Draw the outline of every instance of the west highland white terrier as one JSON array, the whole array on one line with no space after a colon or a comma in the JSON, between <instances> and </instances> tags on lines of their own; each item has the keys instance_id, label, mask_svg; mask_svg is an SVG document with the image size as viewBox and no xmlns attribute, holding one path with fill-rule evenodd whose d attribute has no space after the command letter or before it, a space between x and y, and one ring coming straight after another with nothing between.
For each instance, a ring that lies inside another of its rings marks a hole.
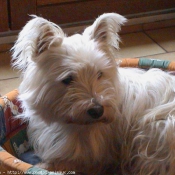
<instances>
[{"instance_id":1,"label":"west highland white terrier","mask_svg":"<svg viewBox=\"0 0 175 175\"><path fill-rule=\"evenodd\" d=\"M28 134L30 142L33 146L36 153L42 160L40 167L56 171L73 171L90 175L112 174L135 175L175 175L175 77L165 72L158 69L151 69L147 71L141 70L134 68L120 68L116 61L116 54L119 48L119 36L120 26L126 22L125 18L118 14L110 13L101 15L91 26L86 28L82 34L76 34L70 37L66 36L61 28L55 24L40 17L34 17L26 25L20 33L17 41L13 48L13 66L22 70L23 79L19 89L19 100L21 101L24 112L20 116L24 121L28 121Z\"/></svg>"}]
</instances>

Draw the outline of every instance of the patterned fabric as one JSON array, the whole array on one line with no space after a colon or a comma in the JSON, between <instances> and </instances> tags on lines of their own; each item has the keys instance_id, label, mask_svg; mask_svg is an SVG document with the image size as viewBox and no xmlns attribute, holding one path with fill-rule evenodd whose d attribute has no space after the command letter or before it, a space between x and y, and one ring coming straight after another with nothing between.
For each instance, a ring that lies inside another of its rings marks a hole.
<instances>
[{"instance_id":1,"label":"patterned fabric","mask_svg":"<svg viewBox=\"0 0 175 175\"><path fill-rule=\"evenodd\" d=\"M2 147L7 151L18 158L19 158L26 152L30 150L30 146L29 145L27 136L26 131L26 127L24 126L22 127L21 127L17 130L11 134L7 137L5 142L4 143L3 145L2 143Z\"/></svg>"},{"instance_id":2,"label":"patterned fabric","mask_svg":"<svg viewBox=\"0 0 175 175\"><path fill-rule=\"evenodd\" d=\"M154 68L158 68L169 71L175 71L175 61L160 60L156 59L140 58L126 58L122 59L116 59L116 61L120 67L137 67L145 69Z\"/></svg>"},{"instance_id":3,"label":"patterned fabric","mask_svg":"<svg viewBox=\"0 0 175 175\"><path fill-rule=\"evenodd\" d=\"M16 100L12 101L9 100L7 96L2 96L4 97L0 97L4 100L5 105L4 110L5 111L9 108L10 108L12 115L15 116L19 114L20 114L19 109L19 104L16 104Z\"/></svg>"},{"instance_id":4,"label":"patterned fabric","mask_svg":"<svg viewBox=\"0 0 175 175\"><path fill-rule=\"evenodd\" d=\"M5 121L4 112L2 106L0 106L0 144L1 146L3 142L4 143L6 135L6 130Z\"/></svg>"},{"instance_id":5,"label":"patterned fabric","mask_svg":"<svg viewBox=\"0 0 175 175\"><path fill-rule=\"evenodd\" d=\"M39 169L28 163L21 161L21 159L27 155L31 155L29 149L30 151L30 149L26 132L26 128L27 124L21 123L20 119L15 119L15 116L21 113L22 109L20 108L20 104L17 100L16 98L18 94L18 90L15 90L2 97L0 97L0 174L17 174L40 175L44 174L51 175L62 175L59 173L55 173L47 171L43 169Z\"/></svg>"},{"instance_id":6,"label":"patterned fabric","mask_svg":"<svg viewBox=\"0 0 175 175\"><path fill-rule=\"evenodd\" d=\"M3 109L1 105L0 110L0 145L6 150L10 153L14 155L19 158L21 154L28 150L29 149L27 136L26 131L26 125L21 123L22 122L18 119L15 119L14 117L22 112L22 111L20 107L20 103L15 99L13 101L9 100L7 96L4 96L0 98L2 99L4 103L4 105Z\"/></svg>"},{"instance_id":7,"label":"patterned fabric","mask_svg":"<svg viewBox=\"0 0 175 175\"><path fill-rule=\"evenodd\" d=\"M168 67L170 63L170 61L164 60L149 59L145 58L140 58L139 61L138 65L140 66L138 67L146 68L144 67L149 68L157 68L164 69L168 69Z\"/></svg>"}]
</instances>

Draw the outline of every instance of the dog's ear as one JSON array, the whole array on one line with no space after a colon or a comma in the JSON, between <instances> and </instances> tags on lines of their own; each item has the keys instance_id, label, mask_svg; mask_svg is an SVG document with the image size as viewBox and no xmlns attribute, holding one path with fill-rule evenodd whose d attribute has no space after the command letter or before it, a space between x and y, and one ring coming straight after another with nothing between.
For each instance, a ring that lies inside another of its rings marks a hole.
<instances>
[{"instance_id":1,"label":"dog's ear","mask_svg":"<svg viewBox=\"0 0 175 175\"><path fill-rule=\"evenodd\" d=\"M128 20L122 16L118 14L114 13L106 13L108 14L104 14L97 18L93 24L87 28L85 30L83 34L83 35L88 37L91 39L93 39L101 44L102 49L106 51L107 52L111 52L117 49L118 51L119 47L119 44L120 38L118 34L121 28L121 24L122 25Z\"/></svg>"},{"instance_id":2,"label":"dog's ear","mask_svg":"<svg viewBox=\"0 0 175 175\"><path fill-rule=\"evenodd\" d=\"M18 68L21 69L25 69L29 62L34 61L35 63L37 56L38 56L43 52L53 47L57 47L60 46L63 40L64 36L64 34L61 28L55 24L40 17L34 16L33 15L33 19L28 22L24 27L20 33L16 42L13 48L12 47L13 54L12 56L13 66Z\"/></svg>"},{"instance_id":3,"label":"dog's ear","mask_svg":"<svg viewBox=\"0 0 175 175\"><path fill-rule=\"evenodd\" d=\"M37 50L38 54L39 54L48 49L51 47L55 47L60 46L63 40L64 34L61 28L55 24L50 22L46 23L43 23L40 27L40 36L38 37Z\"/></svg>"}]
</instances>

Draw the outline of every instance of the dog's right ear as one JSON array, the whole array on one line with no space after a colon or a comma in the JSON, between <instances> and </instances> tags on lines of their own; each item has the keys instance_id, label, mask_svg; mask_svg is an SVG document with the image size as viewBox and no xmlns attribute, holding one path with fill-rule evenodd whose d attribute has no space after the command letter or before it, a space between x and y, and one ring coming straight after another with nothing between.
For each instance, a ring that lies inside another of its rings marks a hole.
<instances>
[{"instance_id":1,"label":"dog's right ear","mask_svg":"<svg viewBox=\"0 0 175 175\"><path fill-rule=\"evenodd\" d=\"M113 54L115 59L115 53L119 48L120 36L119 38L118 32L120 31L121 27L127 20L126 18L118 14L114 13L107 13L98 17L92 25L85 29L83 35L94 41L98 42L102 50L108 54L109 54L109 57L113 57Z\"/></svg>"},{"instance_id":2,"label":"dog's right ear","mask_svg":"<svg viewBox=\"0 0 175 175\"><path fill-rule=\"evenodd\" d=\"M64 34L61 28L55 24L40 17L34 16L33 15L33 19L28 22L20 33L16 42L13 48L12 49L13 54L12 55L12 65L17 68L22 70L25 69L28 64L32 61L36 62L35 58L43 52L51 48L52 47L57 47L61 45L64 37Z\"/></svg>"}]
</instances>

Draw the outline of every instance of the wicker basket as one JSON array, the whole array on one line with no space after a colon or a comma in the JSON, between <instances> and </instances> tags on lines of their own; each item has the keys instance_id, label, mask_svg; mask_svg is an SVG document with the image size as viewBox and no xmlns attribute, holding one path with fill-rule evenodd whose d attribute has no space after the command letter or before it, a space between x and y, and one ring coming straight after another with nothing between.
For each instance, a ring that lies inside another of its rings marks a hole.
<instances>
[{"instance_id":1,"label":"wicker basket","mask_svg":"<svg viewBox=\"0 0 175 175\"><path fill-rule=\"evenodd\" d=\"M47 171L43 169L40 169L30 164L24 162L20 160L20 155L29 148L26 144L28 140L26 132L26 127L27 125L23 123L22 124L20 120L14 120L14 116L23 111L20 107L20 103L16 100L18 95L18 92L19 91L15 90L11 92L0 98L0 174L34 174L39 175L43 174L50 175L56 174L58 175L62 173L56 173ZM175 62L157 60L140 58L141 59L135 58L129 58L125 59L122 59L116 60L120 67L137 67L149 69L150 67L159 68L170 71L175 71Z\"/></svg>"},{"instance_id":2,"label":"wicker basket","mask_svg":"<svg viewBox=\"0 0 175 175\"><path fill-rule=\"evenodd\" d=\"M59 175L62 173L55 173L47 171L43 169L38 168L30 164L24 162L19 159L20 155L24 152L29 150L30 148L26 144L28 140L26 132L26 127L27 125L23 123L18 119L19 120L14 120L14 116L22 112L21 108L20 107L20 103L15 99L18 95L18 91L16 90L11 91L11 92L0 98L0 151L0 174L23 174L34 175L32 174L39 175Z\"/></svg>"}]
</instances>

